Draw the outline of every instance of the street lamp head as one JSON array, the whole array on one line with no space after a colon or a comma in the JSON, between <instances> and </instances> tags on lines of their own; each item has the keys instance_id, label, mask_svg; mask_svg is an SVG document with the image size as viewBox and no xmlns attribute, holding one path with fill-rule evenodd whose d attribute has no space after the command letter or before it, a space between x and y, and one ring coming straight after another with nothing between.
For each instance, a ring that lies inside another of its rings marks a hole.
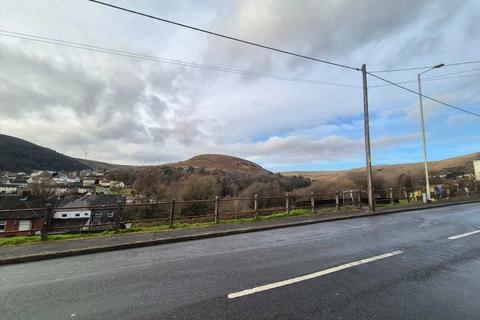
<instances>
[{"instance_id":1,"label":"street lamp head","mask_svg":"<svg viewBox=\"0 0 480 320\"><path fill-rule=\"evenodd\" d=\"M444 63L440 63L442 64L435 65L432 69L440 68L446 65Z\"/></svg>"}]
</instances>

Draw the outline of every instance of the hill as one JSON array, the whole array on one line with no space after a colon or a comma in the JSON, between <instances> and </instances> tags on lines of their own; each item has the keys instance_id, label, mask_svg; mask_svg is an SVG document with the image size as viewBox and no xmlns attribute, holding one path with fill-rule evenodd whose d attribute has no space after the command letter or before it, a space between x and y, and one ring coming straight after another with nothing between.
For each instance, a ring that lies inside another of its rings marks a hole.
<instances>
[{"instance_id":1,"label":"hill","mask_svg":"<svg viewBox=\"0 0 480 320\"><path fill-rule=\"evenodd\" d=\"M34 144L22 139L6 135L0 134L0 171L20 171L29 172L35 170L71 171L87 169L91 167L75 159L47 148Z\"/></svg>"},{"instance_id":2,"label":"hill","mask_svg":"<svg viewBox=\"0 0 480 320\"><path fill-rule=\"evenodd\" d=\"M336 189L353 187L357 186L359 181L365 181L365 168L357 168L353 169L338 171L301 171L283 172L282 174L288 176L301 175L314 180L313 185L319 186L320 185L331 186L327 191L329 192ZM424 175L423 161L418 163L392 165L378 165L373 167L374 179L380 184L391 186L396 186L402 184L406 184L402 180L409 179L413 185L423 185ZM458 176L474 173L473 160L480 158L480 152L462 156L450 158L443 160L429 162L429 171L430 179L454 179Z\"/></svg>"},{"instance_id":3,"label":"hill","mask_svg":"<svg viewBox=\"0 0 480 320\"><path fill-rule=\"evenodd\" d=\"M174 163L165 164L161 166L167 167L180 168L198 168L206 170L215 170L215 169L227 171L238 171L256 173L272 173L259 165L253 162L244 159L226 155L214 154L201 154L203 155L198 155L187 160Z\"/></svg>"},{"instance_id":4,"label":"hill","mask_svg":"<svg viewBox=\"0 0 480 320\"><path fill-rule=\"evenodd\" d=\"M81 163L91 168L92 168L100 170L108 170L106 171L121 169L125 169L136 168L136 166L128 165L123 165L115 164L104 162L93 160L89 160L85 159L75 158L77 160Z\"/></svg>"}]
</instances>

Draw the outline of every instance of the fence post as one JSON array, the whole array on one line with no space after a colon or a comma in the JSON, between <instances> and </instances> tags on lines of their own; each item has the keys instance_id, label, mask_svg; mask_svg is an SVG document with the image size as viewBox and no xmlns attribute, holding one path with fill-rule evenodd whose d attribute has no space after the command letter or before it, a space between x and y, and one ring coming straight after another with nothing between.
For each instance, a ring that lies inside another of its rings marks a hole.
<instances>
[{"instance_id":1,"label":"fence post","mask_svg":"<svg viewBox=\"0 0 480 320\"><path fill-rule=\"evenodd\" d=\"M446 198L450 198L450 187L448 186L445 187L446 193Z\"/></svg>"},{"instance_id":2,"label":"fence post","mask_svg":"<svg viewBox=\"0 0 480 320\"><path fill-rule=\"evenodd\" d=\"M338 189L335 194L335 200L336 210L338 210L339 212L340 208L340 197Z\"/></svg>"},{"instance_id":3,"label":"fence post","mask_svg":"<svg viewBox=\"0 0 480 320\"><path fill-rule=\"evenodd\" d=\"M287 192L285 195L285 201L286 213L289 214L290 212L290 194Z\"/></svg>"},{"instance_id":4,"label":"fence post","mask_svg":"<svg viewBox=\"0 0 480 320\"><path fill-rule=\"evenodd\" d=\"M45 215L42 227L41 234L41 240L46 241L44 240L48 240L48 229L50 224L52 208L52 204L47 202L45 210Z\"/></svg>"},{"instance_id":5,"label":"fence post","mask_svg":"<svg viewBox=\"0 0 480 320\"><path fill-rule=\"evenodd\" d=\"M219 196L216 196L215 199L215 223L218 224L219 222Z\"/></svg>"},{"instance_id":6,"label":"fence post","mask_svg":"<svg viewBox=\"0 0 480 320\"><path fill-rule=\"evenodd\" d=\"M314 192L311 192L310 196L311 208L311 212L314 213L315 211L315 197Z\"/></svg>"},{"instance_id":7,"label":"fence post","mask_svg":"<svg viewBox=\"0 0 480 320\"><path fill-rule=\"evenodd\" d=\"M122 208L121 207L122 202L119 200L118 199L116 206L116 210L115 221L114 228L115 232L118 232L119 228L120 221Z\"/></svg>"},{"instance_id":8,"label":"fence post","mask_svg":"<svg viewBox=\"0 0 480 320\"><path fill-rule=\"evenodd\" d=\"M394 204L394 195L393 188L390 187L388 190L389 192L390 204Z\"/></svg>"},{"instance_id":9,"label":"fence post","mask_svg":"<svg viewBox=\"0 0 480 320\"><path fill-rule=\"evenodd\" d=\"M408 200L407 201L408 204L409 200L408 193L406 187L402 187L402 190L404 199Z\"/></svg>"},{"instance_id":10,"label":"fence post","mask_svg":"<svg viewBox=\"0 0 480 320\"><path fill-rule=\"evenodd\" d=\"M254 196L254 218L257 219L258 219L258 196L256 193Z\"/></svg>"},{"instance_id":11,"label":"fence post","mask_svg":"<svg viewBox=\"0 0 480 320\"><path fill-rule=\"evenodd\" d=\"M174 223L175 205L175 198L173 198L171 202L171 207L169 221L169 226L172 227L173 227Z\"/></svg>"},{"instance_id":12,"label":"fence post","mask_svg":"<svg viewBox=\"0 0 480 320\"><path fill-rule=\"evenodd\" d=\"M362 204L361 191L362 190L358 189L357 197L358 201L358 206L361 210L362 207Z\"/></svg>"}]
</instances>

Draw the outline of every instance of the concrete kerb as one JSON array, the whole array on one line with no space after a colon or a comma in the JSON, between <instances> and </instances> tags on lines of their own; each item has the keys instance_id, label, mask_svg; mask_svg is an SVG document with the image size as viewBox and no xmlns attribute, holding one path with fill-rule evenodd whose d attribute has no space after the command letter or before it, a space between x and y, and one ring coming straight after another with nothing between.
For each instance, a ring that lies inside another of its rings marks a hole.
<instances>
[{"instance_id":1,"label":"concrete kerb","mask_svg":"<svg viewBox=\"0 0 480 320\"><path fill-rule=\"evenodd\" d=\"M264 226L254 226L246 228L223 231L216 231L207 233L175 237L132 242L119 244L86 248L42 253L12 257L0 258L0 265L5 265L67 257L97 253L119 250L143 247L196 240L240 234L284 228L314 224L318 223L358 218L414 211L425 209L446 207L450 206L480 202L480 200L468 200L468 201L445 203L425 205L414 207L389 210L383 210L375 212L366 212L347 214L343 216L327 217L320 219L312 219L296 222L286 222L282 224L276 224Z\"/></svg>"}]
</instances>

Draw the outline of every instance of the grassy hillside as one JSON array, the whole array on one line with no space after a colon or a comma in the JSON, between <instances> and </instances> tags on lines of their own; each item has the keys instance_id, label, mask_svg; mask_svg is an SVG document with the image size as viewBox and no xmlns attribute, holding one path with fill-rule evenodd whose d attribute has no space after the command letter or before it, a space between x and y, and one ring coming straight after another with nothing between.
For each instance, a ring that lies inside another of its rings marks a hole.
<instances>
[{"instance_id":1,"label":"grassy hillside","mask_svg":"<svg viewBox=\"0 0 480 320\"><path fill-rule=\"evenodd\" d=\"M214 154L204 154L202 155L198 155L187 160L163 165L161 165L166 167L181 168L187 168L191 167L198 168L202 168L206 170L212 170L219 169L217 170L236 171L248 172L257 173L271 173L259 165L253 162L243 159L231 156L226 155Z\"/></svg>"},{"instance_id":2,"label":"grassy hillside","mask_svg":"<svg viewBox=\"0 0 480 320\"><path fill-rule=\"evenodd\" d=\"M358 187L358 183L365 183L365 168L355 168L355 169L336 171L307 171L283 172L282 174L287 176L300 175L311 178L314 182L311 188L319 188L324 185L324 189L328 192L343 188ZM405 184L405 179L410 179L413 185L423 184L424 176L424 168L423 163L412 163L408 164L388 165L378 165L373 167L374 178L380 185L396 186L401 184ZM439 175L447 179L453 179L460 175L474 173L473 160L480 158L480 152L470 154L438 161L433 161L429 162L429 174L431 179L438 179Z\"/></svg>"},{"instance_id":3,"label":"grassy hillside","mask_svg":"<svg viewBox=\"0 0 480 320\"><path fill-rule=\"evenodd\" d=\"M94 160L88 160L84 159L76 158L79 162L91 168L93 168L101 170L107 170L107 171L119 169L123 169L136 168L136 166L126 165L121 165L108 163Z\"/></svg>"},{"instance_id":4,"label":"grassy hillside","mask_svg":"<svg viewBox=\"0 0 480 320\"><path fill-rule=\"evenodd\" d=\"M37 170L72 171L85 169L89 168L89 166L75 159L55 151L29 142L18 138L6 135L0 134L0 171L20 171L29 172L33 170Z\"/></svg>"}]
</instances>

